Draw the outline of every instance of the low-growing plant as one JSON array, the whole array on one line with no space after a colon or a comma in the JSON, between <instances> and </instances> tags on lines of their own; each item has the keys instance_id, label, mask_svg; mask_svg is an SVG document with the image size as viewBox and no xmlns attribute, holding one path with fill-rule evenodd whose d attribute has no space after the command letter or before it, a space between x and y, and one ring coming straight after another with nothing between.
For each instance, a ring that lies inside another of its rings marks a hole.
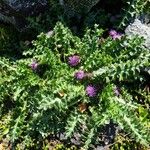
<instances>
[{"instance_id":1,"label":"low-growing plant","mask_svg":"<svg viewBox=\"0 0 150 150\"><path fill-rule=\"evenodd\" d=\"M28 50L24 52L24 58L16 61L14 61L1 57L0 60L0 114L1 118L0 125L0 139L6 138L14 149L18 144L22 144L21 149L29 149L37 144L42 147L42 140L52 135L56 135L63 132L68 139L72 137L77 133L81 134L80 141L84 149L88 149L91 143L97 142L97 137L101 137L100 133L104 126L112 122L121 128L121 131L128 133L129 137L148 147L150 142L150 138L149 106L149 93L144 89L148 83L148 78L144 76L150 76L148 71L150 56L149 50L145 49L141 42L145 41L140 37L136 37L130 38L120 34L115 31L111 31L109 37L105 39L102 38L104 31L96 25L93 30L87 29L84 36L81 38L74 36L70 30L58 21L51 35L41 33L33 43L34 48Z\"/></svg>"}]
</instances>

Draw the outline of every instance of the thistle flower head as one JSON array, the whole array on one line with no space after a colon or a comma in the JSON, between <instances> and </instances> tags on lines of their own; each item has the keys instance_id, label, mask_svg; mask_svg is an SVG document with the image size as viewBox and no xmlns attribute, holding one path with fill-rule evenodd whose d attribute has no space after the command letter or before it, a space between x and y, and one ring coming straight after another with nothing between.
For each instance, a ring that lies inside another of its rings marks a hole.
<instances>
[{"instance_id":1,"label":"thistle flower head","mask_svg":"<svg viewBox=\"0 0 150 150\"><path fill-rule=\"evenodd\" d=\"M38 66L38 63L35 61L33 61L30 65L30 66L32 70L36 70Z\"/></svg>"},{"instance_id":2,"label":"thistle flower head","mask_svg":"<svg viewBox=\"0 0 150 150\"><path fill-rule=\"evenodd\" d=\"M85 72L81 70L77 72L74 74L74 77L79 80L82 80L85 76Z\"/></svg>"},{"instance_id":3,"label":"thistle flower head","mask_svg":"<svg viewBox=\"0 0 150 150\"><path fill-rule=\"evenodd\" d=\"M120 88L119 87L115 87L114 90L114 94L117 96L121 95L120 94Z\"/></svg>"},{"instance_id":4,"label":"thistle flower head","mask_svg":"<svg viewBox=\"0 0 150 150\"><path fill-rule=\"evenodd\" d=\"M122 34L117 32L116 30L111 30L110 29L109 34L112 38L113 40L120 39L122 36Z\"/></svg>"},{"instance_id":5,"label":"thistle flower head","mask_svg":"<svg viewBox=\"0 0 150 150\"><path fill-rule=\"evenodd\" d=\"M81 61L80 56L76 55L72 55L74 56L70 56L68 59L68 63L69 65L75 67L73 66L77 66L80 62Z\"/></svg>"},{"instance_id":6,"label":"thistle flower head","mask_svg":"<svg viewBox=\"0 0 150 150\"><path fill-rule=\"evenodd\" d=\"M112 37L116 35L117 35L117 31L112 29L112 30L109 31L109 35Z\"/></svg>"},{"instance_id":7,"label":"thistle flower head","mask_svg":"<svg viewBox=\"0 0 150 150\"><path fill-rule=\"evenodd\" d=\"M97 93L97 89L93 86L92 85L88 85L86 88L86 94L90 97L95 97Z\"/></svg>"},{"instance_id":8,"label":"thistle flower head","mask_svg":"<svg viewBox=\"0 0 150 150\"><path fill-rule=\"evenodd\" d=\"M112 37L113 39L114 40L119 39L123 36L122 35L121 33L118 33Z\"/></svg>"}]
</instances>

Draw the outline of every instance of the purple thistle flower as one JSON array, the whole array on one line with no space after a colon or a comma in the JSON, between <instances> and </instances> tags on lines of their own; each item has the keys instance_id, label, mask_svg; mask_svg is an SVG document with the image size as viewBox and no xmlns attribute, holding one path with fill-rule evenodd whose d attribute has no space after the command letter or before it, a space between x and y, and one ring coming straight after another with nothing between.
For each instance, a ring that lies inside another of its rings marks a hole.
<instances>
[{"instance_id":1,"label":"purple thistle flower","mask_svg":"<svg viewBox=\"0 0 150 150\"><path fill-rule=\"evenodd\" d=\"M76 55L72 55L74 56L70 56L68 59L68 63L69 65L74 67L75 66L76 66L80 63L81 59L80 61L80 56Z\"/></svg>"},{"instance_id":2,"label":"purple thistle flower","mask_svg":"<svg viewBox=\"0 0 150 150\"><path fill-rule=\"evenodd\" d=\"M110 29L109 34L112 38L113 40L120 39L122 36L122 34L117 32L116 30L111 30Z\"/></svg>"},{"instance_id":3,"label":"purple thistle flower","mask_svg":"<svg viewBox=\"0 0 150 150\"><path fill-rule=\"evenodd\" d=\"M115 87L114 92L115 95L118 96L120 95L120 88L119 87Z\"/></svg>"},{"instance_id":4,"label":"purple thistle flower","mask_svg":"<svg viewBox=\"0 0 150 150\"><path fill-rule=\"evenodd\" d=\"M74 76L76 79L81 80L85 77L85 72L81 70L77 72L76 72Z\"/></svg>"},{"instance_id":5,"label":"purple thistle flower","mask_svg":"<svg viewBox=\"0 0 150 150\"><path fill-rule=\"evenodd\" d=\"M90 97L95 97L97 93L97 89L93 86L92 85L88 85L86 88L86 94Z\"/></svg>"},{"instance_id":6,"label":"purple thistle flower","mask_svg":"<svg viewBox=\"0 0 150 150\"><path fill-rule=\"evenodd\" d=\"M122 36L122 34L120 33L115 34L117 35L112 36L113 40L120 39Z\"/></svg>"},{"instance_id":7,"label":"purple thistle flower","mask_svg":"<svg viewBox=\"0 0 150 150\"><path fill-rule=\"evenodd\" d=\"M117 31L112 29L112 30L109 31L109 35L112 37L116 35L117 35Z\"/></svg>"},{"instance_id":8,"label":"purple thistle flower","mask_svg":"<svg viewBox=\"0 0 150 150\"><path fill-rule=\"evenodd\" d=\"M33 61L30 65L30 66L32 70L36 70L38 66L38 63L35 61Z\"/></svg>"}]
</instances>

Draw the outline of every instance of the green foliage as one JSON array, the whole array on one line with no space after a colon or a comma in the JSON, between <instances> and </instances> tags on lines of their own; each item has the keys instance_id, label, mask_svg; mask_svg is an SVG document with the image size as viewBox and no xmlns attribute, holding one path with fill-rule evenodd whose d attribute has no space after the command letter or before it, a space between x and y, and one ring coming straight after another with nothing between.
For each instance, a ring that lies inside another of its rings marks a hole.
<instances>
[{"instance_id":1,"label":"green foliage","mask_svg":"<svg viewBox=\"0 0 150 150\"><path fill-rule=\"evenodd\" d=\"M96 25L93 30L86 29L85 35L81 38L74 36L70 30L58 21L51 36L41 33L33 44L34 48L24 51L24 58L14 61L1 57L0 60L0 115L2 119L0 123L1 138L6 137L14 149L19 144L26 148L31 147L35 145L42 146L41 141L49 137L50 135L65 132L66 137L70 138L74 136L75 133L80 133L83 147L86 149L93 143L98 136L98 131L102 131L102 128L112 120L125 132L127 132L131 138L148 147L150 142L148 109L135 99L132 92L137 91L141 94L145 94L145 92L140 90L144 83L148 82L143 74L143 70L147 67L149 67L150 56L149 51L142 46L143 39L139 37L127 38L129 37L124 36L120 39L113 40L109 37L102 42L101 41L103 30ZM85 89L88 84L94 84L97 88L97 96L92 98L91 98L86 95ZM80 64L75 67L71 67L68 63L68 57L73 55L79 55L81 59ZM88 77L80 81L75 80L74 73L79 70L84 70ZM118 96L113 92L117 85L121 90ZM36 69L31 68L31 64L33 60L38 64ZM144 101L149 107L149 102L144 97ZM136 84L136 88L132 88L130 85ZM10 117L4 117L7 113ZM148 72L145 72L148 76ZM149 93L145 95L149 96Z\"/></svg>"},{"instance_id":2,"label":"green foliage","mask_svg":"<svg viewBox=\"0 0 150 150\"><path fill-rule=\"evenodd\" d=\"M130 20L131 22L131 19L135 18L136 16L136 18L140 16L141 14L145 13L149 13L150 9L149 11L149 6L150 4L149 0L128 0L125 2L129 5L128 6L127 8L123 8L124 12L124 14L121 22L120 23L119 28L123 28L122 27L127 25Z\"/></svg>"},{"instance_id":3,"label":"green foliage","mask_svg":"<svg viewBox=\"0 0 150 150\"><path fill-rule=\"evenodd\" d=\"M5 49L9 49L10 48L12 43L13 43L12 37L14 33L13 32L9 32L11 31L10 27L5 27L4 25L0 25L1 26L0 29L0 53L2 54L3 51L5 51Z\"/></svg>"},{"instance_id":4,"label":"green foliage","mask_svg":"<svg viewBox=\"0 0 150 150\"><path fill-rule=\"evenodd\" d=\"M115 140L115 144L113 145L111 149L114 150L132 150L130 149L135 150L139 149L142 150L147 150L147 147L145 147L141 145L136 143L131 139L129 139L127 135L117 135Z\"/></svg>"}]
</instances>

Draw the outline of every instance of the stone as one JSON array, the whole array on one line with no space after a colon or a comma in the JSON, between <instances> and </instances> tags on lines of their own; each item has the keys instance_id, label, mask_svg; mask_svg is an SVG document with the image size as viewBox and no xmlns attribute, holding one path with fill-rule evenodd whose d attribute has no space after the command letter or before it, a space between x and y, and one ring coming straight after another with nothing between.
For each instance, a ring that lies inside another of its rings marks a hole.
<instances>
[{"instance_id":1,"label":"stone","mask_svg":"<svg viewBox=\"0 0 150 150\"><path fill-rule=\"evenodd\" d=\"M10 7L11 7L18 12L25 16L27 16L32 15L37 13L41 10L44 9L47 4L47 0L5 0Z\"/></svg>"},{"instance_id":2,"label":"stone","mask_svg":"<svg viewBox=\"0 0 150 150\"><path fill-rule=\"evenodd\" d=\"M129 25L125 30L125 34L129 36L138 35L144 38L145 39L144 46L149 49L150 49L150 27L147 25L143 23L138 19L135 19L134 22Z\"/></svg>"},{"instance_id":3,"label":"stone","mask_svg":"<svg viewBox=\"0 0 150 150\"><path fill-rule=\"evenodd\" d=\"M0 20L1 22L10 23L14 25L19 31L23 30L27 27L28 23L26 19L26 17L30 16L35 15L44 10L47 6L47 0L1 0L0 5Z\"/></svg>"},{"instance_id":4,"label":"stone","mask_svg":"<svg viewBox=\"0 0 150 150\"><path fill-rule=\"evenodd\" d=\"M63 5L66 12L68 16L81 15L88 13L94 5L95 5L101 0L59 0L61 5Z\"/></svg>"},{"instance_id":5,"label":"stone","mask_svg":"<svg viewBox=\"0 0 150 150\"><path fill-rule=\"evenodd\" d=\"M139 20L142 20L140 21L150 27L150 14L143 13L143 15L142 13L139 17Z\"/></svg>"}]
</instances>

